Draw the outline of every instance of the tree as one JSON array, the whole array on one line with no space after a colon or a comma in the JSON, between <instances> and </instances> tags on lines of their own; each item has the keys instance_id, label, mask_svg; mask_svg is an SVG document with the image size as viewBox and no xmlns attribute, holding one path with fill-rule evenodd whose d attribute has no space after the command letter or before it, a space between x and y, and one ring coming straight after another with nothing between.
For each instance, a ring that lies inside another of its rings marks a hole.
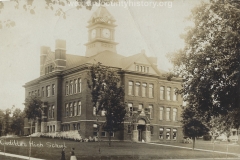
<instances>
[{"instance_id":1,"label":"tree","mask_svg":"<svg viewBox=\"0 0 240 160\"><path fill-rule=\"evenodd\" d=\"M219 118L225 131L231 128L239 128L240 124L240 103L239 99L240 91L240 5L239 1L225 0L212 0L208 3L203 2L192 11L192 15L189 19L194 21L194 26L189 28L187 32L183 37L186 44L183 49L173 53L169 53L168 57L174 65L175 73L183 77L183 89L178 92L183 94L184 100L188 102L189 106L193 107L194 111L198 112L199 120L206 122L210 121L212 117Z\"/></svg>"},{"instance_id":2,"label":"tree","mask_svg":"<svg viewBox=\"0 0 240 160\"><path fill-rule=\"evenodd\" d=\"M49 9L52 10L55 15L56 16L60 16L66 19L66 15L64 7L68 5L73 6L74 6L78 9L85 7L90 10L91 9L93 4L98 3L100 2L101 4L108 3L115 1L117 0L46 0L42 2L45 3L45 9ZM21 1L19 0L15 0L7 2L9 6L9 2L15 9L23 9L28 13L32 14L32 15L36 14L35 10L37 6L34 4L34 0ZM8 19L4 19L6 20L0 20L0 29L6 27L8 28L13 27L16 25L14 21L15 20ZM0 14L5 8L5 3L0 1Z\"/></svg>"},{"instance_id":3,"label":"tree","mask_svg":"<svg viewBox=\"0 0 240 160\"><path fill-rule=\"evenodd\" d=\"M195 146L195 141L196 137L199 137L208 134L209 129L206 126L206 125L201 122L198 117L199 117L196 112L191 106L186 106L183 111L181 117L182 115L182 119L181 121L183 125L183 131L184 135L189 137L193 139L193 150Z\"/></svg>"},{"instance_id":4,"label":"tree","mask_svg":"<svg viewBox=\"0 0 240 160\"><path fill-rule=\"evenodd\" d=\"M31 141L32 125L33 122L40 119L37 118L40 118L42 114L43 111L42 106L42 102L40 98L36 96L30 96L25 99L25 106L24 110L25 118L29 118L27 119L30 120L31 124L30 131L30 141ZM29 155L29 159L31 155L31 146L30 144Z\"/></svg>"},{"instance_id":5,"label":"tree","mask_svg":"<svg viewBox=\"0 0 240 160\"><path fill-rule=\"evenodd\" d=\"M24 121L24 116L22 111L20 110L22 109L16 108L13 112L13 118L12 116L11 126L10 126L13 133L17 135L21 135L23 133Z\"/></svg>"},{"instance_id":6,"label":"tree","mask_svg":"<svg viewBox=\"0 0 240 160\"><path fill-rule=\"evenodd\" d=\"M121 87L121 80L118 74L116 69L112 69L112 68L101 65L101 63L98 63L91 66L89 74L91 78L92 79L88 79L88 85L91 91L93 107L96 109L96 114L98 114L100 110L105 112L106 121L103 125L103 129L107 132L108 132L109 138L109 146L111 146L111 134L115 132L123 129L123 124L126 113L125 105L124 100L124 89L122 85Z\"/></svg>"}]
</instances>

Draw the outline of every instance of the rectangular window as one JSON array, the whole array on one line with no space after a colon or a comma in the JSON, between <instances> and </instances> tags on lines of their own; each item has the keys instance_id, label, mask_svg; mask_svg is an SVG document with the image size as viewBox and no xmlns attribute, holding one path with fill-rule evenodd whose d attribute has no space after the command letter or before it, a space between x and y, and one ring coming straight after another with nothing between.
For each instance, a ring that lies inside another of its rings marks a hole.
<instances>
[{"instance_id":1,"label":"rectangular window","mask_svg":"<svg viewBox=\"0 0 240 160\"><path fill-rule=\"evenodd\" d=\"M153 98L153 90L154 92L153 88L153 84L149 84L149 97L152 98Z\"/></svg>"},{"instance_id":2,"label":"rectangular window","mask_svg":"<svg viewBox=\"0 0 240 160\"><path fill-rule=\"evenodd\" d=\"M65 91L66 93L64 94L69 95L69 85L67 81L66 83L66 87Z\"/></svg>"},{"instance_id":3,"label":"rectangular window","mask_svg":"<svg viewBox=\"0 0 240 160\"><path fill-rule=\"evenodd\" d=\"M81 101L79 101L78 104L78 115L81 115Z\"/></svg>"},{"instance_id":4,"label":"rectangular window","mask_svg":"<svg viewBox=\"0 0 240 160\"><path fill-rule=\"evenodd\" d=\"M81 93L81 80L82 79L78 78L78 92Z\"/></svg>"},{"instance_id":5,"label":"rectangular window","mask_svg":"<svg viewBox=\"0 0 240 160\"><path fill-rule=\"evenodd\" d=\"M169 100L170 102L171 98L171 88L169 87L167 87L167 100Z\"/></svg>"},{"instance_id":6,"label":"rectangular window","mask_svg":"<svg viewBox=\"0 0 240 160\"><path fill-rule=\"evenodd\" d=\"M114 137L114 133L112 131L110 134L111 137Z\"/></svg>"},{"instance_id":7,"label":"rectangular window","mask_svg":"<svg viewBox=\"0 0 240 160\"><path fill-rule=\"evenodd\" d=\"M54 110L55 108L53 104L52 109L52 118L54 118Z\"/></svg>"},{"instance_id":8,"label":"rectangular window","mask_svg":"<svg viewBox=\"0 0 240 160\"><path fill-rule=\"evenodd\" d=\"M130 81L128 87L128 95L133 95L133 83L134 82Z\"/></svg>"},{"instance_id":9,"label":"rectangular window","mask_svg":"<svg viewBox=\"0 0 240 160\"><path fill-rule=\"evenodd\" d=\"M80 130L80 123L77 123L77 130Z\"/></svg>"},{"instance_id":10,"label":"rectangular window","mask_svg":"<svg viewBox=\"0 0 240 160\"><path fill-rule=\"evenodd\" d=\"M177 138L177 129L173 129L173 140L176 140Z\"/></svg>"},{"instance_id":11,"label":"rectangular window","mask_svg":"<svg viewBox=\"0 0 240 160\"><path fill-rule=\"evenodd\" d=\"M164 128L159 128L159 139L163 139L163 134Z\"/></svg>"},{"instance_id":12,"label":"rectangular window","mask_svg":"<svg viewBox=\"0 0 240 160\"><path fill-rule=\"evenodd\" d=\"M141 104L139 104L138 109L140 111L144 110L143 109L143 105Z\"/></svg>"},{"instance_id":13,"label":"rectangular window","mask_svg":"<svg viewBox=\"0 0 240 160\"><path fill-rule=\"evenodd\" d=\"M147 85L148 84L144 83L142 85L142 97L146 97L146 91Z\"/></svg>"},{"instance_id":14,"label":"rectangular window","mask_svg":"<svg viewBox=\"0 0 240 160\"><path fill-rule=\"evenodd\" d=\"M74 80L75 83L74 86L75 84L74 89L74 93L77 93L78 85L78 81L76 80Z\"/></svg>"},{"instance_id":15,"label":"rectangular window","mask_svg":"<svg viewBox=\"0 0 240 160\"><path fill-rule=\"evenodd\" d=\"M46 89L46 96L49 97L50 97L50 86L47 86Z\"/></svg>"},{"instance_id":16,"label":"rectangular window","mask_svg":"<svg viewBox=\"0 0 240 160\"><path fill-rule=\"evenodd\" d=\"M40 96L40 90L38 88L38 96Z\"/></svg>"},{"instance_id":17,"label":"rectangular window","mask_svg":"<svg viewBox=\"0 0 240 160\"><path fill-rule=\"evenodd\" d=\"M105 116L106 115L106 111L104 110L101 111L101 116Z\"/></svg>"},{"instance_id":18,"label":"rectangular window","mask_svg":"<svg viewBox=\"0 0 240 160\"><path fill-rule=\"evenodd\" d=\"M104 131L102 131L101 134L102 137L106 137L106 132Z\"/></svg>"},{"instance_id":19,"label":"rectangular window","mask_svg":"<svg viewBox=\"0 0 240 160\"><path fill-rule=\"evenodd\" d=\"M136 65L136 71L139 71L139 65Z\"/></svg>"},{"instance_id":20,"label":"rectangular window","mask_svg":"<svg viewBox=\"0 0 240 160\"><path fill-rule=\"evenodd\" d=\"M93 124L93 136L97 136L98 127L97 124Z\"/></svg>"},{"instance_id":21,"label":"rectangular window","mask_svg":"<svg viewBox=\"0 0 240 160\"><path fill-rule=\"evenodd\" d=\"M128 103L128 105L129 115L132 116L133 112L133 104L132 103Z\"/></svg>"},{"instance_id":22,"label":"rectangular window","mask_svg":"<svg viewBox=\"0 0 240 160\"><path fill-rule=\"evenodd\" d=\"M55 95L55 84L52 84L52 95Z\"/></svg>"},{"instance_id":23,"label":"rectangular window","mask_svg":"<svg viewBox=\"0 0 240 160\"><path fill-rule=\"evenodd\" d=\"M133 126L132 125L128 125L127 133L129 134L133 132L132 131Z\"/></svg>"},{"instance_id":24,"label":"rectangular window","mask_svg":"<svg viewBox=\"0 0 240 160\"><path fill-rule=\"evenodd\" d=\"M153 109L153 105L149 105L149 106L150 119L153 119L153 112L154 114Z\"/></svg>"},{"instance_id":25,"label":"rectangular window","mask_svg":"<svg viewBox=\"0 0 240 160\"><path fill-rule=\"evenodd\" d=\"M163 120L163 107L160 107L159 118L159 120Z\"/></svg>"},{"instance_id":26,"label":"rectangular window","mask_svg":"<svg viewBox=\"0 0 240 160\"><path fill-rule=\"evenodd\" d=\"M77 108L77 102L75 102L74 105L74 116L77 116L78 115Z\"/></svg>"},{"instance_id":27,"label":"rectangular window","mask_svg":"<svg viewBox=\"0 0 240 160\"><path fill-rule=\"evenodd\" d=\"M170 129L166 129L166 139L169 140L170 140L171 136L170 138Z\"/></svg>"},{"instance_id":28,"label":"rectangular window","mask_svg":"<svg viewBox=\"0 0 240 160\"><path fill-rule=\"evenodd\" d=\"M170 108L166 108L166 120L168 120L169 122L170 118Z\"/></svg>"},{"instance_id":29,"label":"rectangular window","mask_svg":"<svg viewBox=\"0 0 240 160\"><path fill-rule=\"evenodd\" d=\"M96 116L96 107L93 107L93 115Z\"/></svg>"},{"instance_id":30,"label":"rectangular window","mask_svg":"<svg viewBox=\"0 0 240 160\"><path fill-rule=\"evenodd\" d=\"M42 87L42 97L44 97L44 87Z\"/></svg>"},{"instance_id":31,"label":"rectangular window","mask_svg":"<svg viewBox=\"0 0 240 160\"><path fill-rule=\"evenodd\" d=\"M149 67L147 67L147 73L149 73Z\"/></svg>"},{"instance_id":32,"label":"rectangular window","mask_svg":"<svg viewBox=\"0 0 240 160\"><path fill-rule=\"evenodd\" d=\"M53 125L53 132L55 132L55 125Z\"/></svg>"},{"instance_id":33,"label":"rectangular window","mask_svg":"<svg viewBox=\"0 0 240 160\"><path fill-rule=\"evenodd\" d=\"M178 94L175 92L177 92L177 88L174 88L173 99L173 101L178 101Z\"/></svg>"},{"instance_id":34,"label":"rectangular window","mask_svg":"<svg viewBox=\"0 0 240 160\"><path fill-rule=\"evenodd\" d=\"M154 133L154 127L152 126L150 126L150 131L152 136Z\"/></svg>"},{"instance_id":35,"label":"rectangular window","mask_svg":"<svg viewBox=\"0 0 240 160\"><path fill-rule=\"evenodd\" d=\"M49 107L48 110L48 117L50 120L51 116L51 107Z\"/></svg>"},{"instance_id":36,"label":"rectangular window","mask_svg":"<svg viewBox=\"0 0 240 160\"><path fill-rule=\"evenodd\" d=\"M67 114L65 114L67 118L69 114L69 107L67 103L65 107L65 112Z\"/></svg>"},{"instance_id":37,"label":"rectangular window","mask_svg":"<svg viewBox=\"0 0 240 160\"><path fill-rule=\"evenodd\" d=\"M73 105L74 104L70 103L70 117L74 116L73 115Z\"/></svg>"},{"instance_id":38,"label":"rectangular window","mask_svg":"<svg viewBox=\"0 0 240 160\"><path fill-rule=\"evenodd\" d=\"M143 66L143 72L145 72L145 66Z\"/></svg>"},{"instance_id":39,"label":"rectangular window","mask_svg":"<svg viewBox=\"0 0 240 160\"><path fill-rule=\"evenodd\" d=\"M72 95L74 90L74 86L73 81L70 81L70 94Z\"/></svg>"},{"instance_id":40,"label":"rectangular window","mask_svg":"<svg viewBox=\"0 0 240 160\"><path fill-rule=\"evenodd\" d=\"M177 121L177 109L175 107L173 110L173 121Z\"/></svg>"},{"instance_id":41,"label":"rectangular window","mask_svg":"<svg viewBox=\"0 0 240 160\"><path fill-rule=\"evenodd\" d=\"M135 85L135 96L139 96L140 88L140 83L138 81Z\"/></svg>"},{"instance_id":42,"label":"rectangular window","mask_svg":"<svg viewBox=\"0 0 240 160\"><path fill-rule=\"evenodd\" d=\"M160 100L164 100L165 96L165 87L161 86L160 89Z\"/></svg>"}]
</instances>

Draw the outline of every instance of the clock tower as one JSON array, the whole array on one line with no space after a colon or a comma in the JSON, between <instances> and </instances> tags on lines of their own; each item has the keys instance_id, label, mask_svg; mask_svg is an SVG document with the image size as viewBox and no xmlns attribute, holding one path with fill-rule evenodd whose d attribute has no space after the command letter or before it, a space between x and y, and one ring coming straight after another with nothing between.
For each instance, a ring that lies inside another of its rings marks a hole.
<instances>
[{"instance_id":1,"label":"clock tower","mask_svg":"<svg viewBox=\"0 0 240 160\"><path fill-rule=\"evenodd\" d=\"M86 56L89 57L90 57L106 50L116 53L116 45L119 44L115 42L115 26L116 28L115 21L116 21L114 18L108 11L104 6L100 6L97 10L92 16L88 22L88 27L87 25L88 31L88 43L84 44L86 45Z\"/></svg>"}]
</instances>

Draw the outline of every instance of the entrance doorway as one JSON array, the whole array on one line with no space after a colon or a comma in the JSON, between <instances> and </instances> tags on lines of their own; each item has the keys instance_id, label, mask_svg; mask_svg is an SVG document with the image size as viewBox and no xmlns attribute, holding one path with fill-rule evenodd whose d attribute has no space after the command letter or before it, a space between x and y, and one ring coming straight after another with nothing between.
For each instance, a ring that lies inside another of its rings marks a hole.
<instances>
[{"instance_id":1,"label":"entrance doorway","mask_svg":"<svg viewBox=\"0 0 240 160\"><path fill-rule=\"evenodd\" d=\"M143 137L142 138L142 133L145 129L145 125L138 125L137 130L138 128L138 141L142 141Z\"/></svg>"}]
</instances>

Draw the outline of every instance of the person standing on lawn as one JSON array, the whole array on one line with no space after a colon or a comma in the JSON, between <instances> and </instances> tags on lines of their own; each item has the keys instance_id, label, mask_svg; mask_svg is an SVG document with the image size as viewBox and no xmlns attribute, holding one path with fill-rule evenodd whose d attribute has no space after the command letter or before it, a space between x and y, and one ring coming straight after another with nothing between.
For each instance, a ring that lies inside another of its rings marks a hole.
<instances>
[{"instance_id":1,"label":"person standing on lawn","mask_svg":"<svg viewBox=\"0 0 240 160\"><path fill-rule=\"evenodd\" d=\"M74 148L73 147L70 153L71 155L70 160L77 160L77 159L74 152Z\"/></svg>"},{"instance_id":2,"label":"person standing on lawn","mask_svg":"<svg viewBox=\"0 0 240 160\"><path fill-rule=\"evenodd\" d=\"M65 155L65 147L62 148L61 156L61 160L66 160Z\"/></svg>"}]
</instances>

